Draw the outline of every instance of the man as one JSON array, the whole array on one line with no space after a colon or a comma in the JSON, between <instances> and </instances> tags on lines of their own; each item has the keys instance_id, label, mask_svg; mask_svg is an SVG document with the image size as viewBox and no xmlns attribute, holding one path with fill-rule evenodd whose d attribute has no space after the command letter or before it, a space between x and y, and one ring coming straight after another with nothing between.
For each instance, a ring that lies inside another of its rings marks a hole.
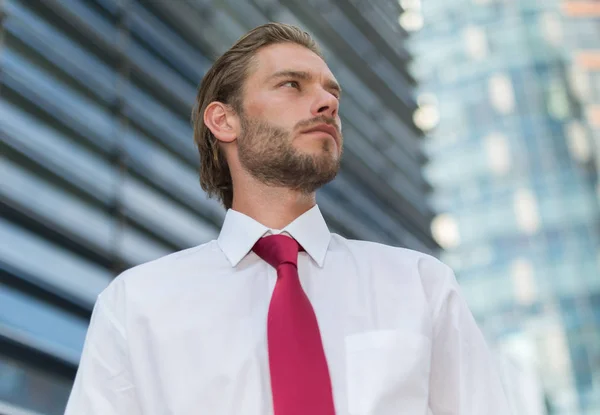
<instances>
[{"instance_id":1,"label":"man","mask_svg":"<svg viewBox=\"0 0 600 415\"><path fill-rule=\"evenodd\" d=\"M117 277L97 298L75 384L66 411L68 415L158 414L261 415L405 414L416 415L505 415L509 413L502 388L482 336L458 290L452 271L434 258L412 251L366 242L348 240L330 233L315 202L315 190L334 178L339 168L343 142L338 111L341 89L310 36L293 26L269 24L253 29L216 61L201 83L193 115L194 133L201 157L201 185L211 195L217 196L228 210L219 239L136 267Z\"/></svg>"}]
</instances>

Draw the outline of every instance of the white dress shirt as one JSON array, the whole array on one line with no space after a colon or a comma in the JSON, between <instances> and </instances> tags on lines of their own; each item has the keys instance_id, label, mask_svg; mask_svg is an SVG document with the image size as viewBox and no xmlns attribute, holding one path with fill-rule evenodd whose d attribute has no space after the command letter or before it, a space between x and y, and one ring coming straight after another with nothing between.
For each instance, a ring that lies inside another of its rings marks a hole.
<instances>
[{"instance_id":1,"label":"white dress shirt","mask_svg":"<svg viewBox=\"0 0 600 415\"><path fill-rule=\"evenodd\" d=\"M273 230L238 212L229 209L219 239L133 268L118 276L97 298L75 382L66 411L66 415L264 415L273 413L267 350L266 321L269 302L276 280L276 271L250 250L256 241ZM485 341L460 293L452 270L434 258L414 251L363 241L348 240L329 231L317 205L283 229L304 247L298 259L299 278L316 312L330 371L337 415L509 415L508 404Z\"/></svg>"}]
</instances>

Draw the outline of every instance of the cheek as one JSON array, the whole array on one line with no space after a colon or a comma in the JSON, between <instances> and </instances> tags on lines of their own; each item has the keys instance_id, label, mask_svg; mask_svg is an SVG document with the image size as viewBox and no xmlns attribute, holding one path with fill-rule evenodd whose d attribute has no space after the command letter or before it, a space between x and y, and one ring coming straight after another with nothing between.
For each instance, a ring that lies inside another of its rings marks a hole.
<instances>
[{"instance_id":1,"label":"cheek","mask_svg":"<svg viewBox=\"0 0 600 415\"><path fill-rule=\"evenodd\" d=\"M273 126L286 131L292 133L299 122L311 119L310 106L299 99L292 100L288 97L282 94L260 94L253 97L253 99L247 101L246 106L246 112L248 116L257 118L268 123Z\"/></svg>"},{"instance_id":2,"label":"cheek","mask_svg":"<svg viewBox=\"0 0 600 415\"><path fill-rule=\"evenodd\" d=\"M249 110L247 114L252 118L260 120L278 128L289 130L294 127L293 116L293 112L284 104L278 104L274 102L270 105L257 107L252 111Z\"/></svg>"},{"instance_id":3,"label":"cheek","mask_svg":"<svg viewBox=\"0 0 600 415\"><path fill-rule=\"evenodd\" d=\"M247 93L247 97L244 106L244 112L247 117L254 118L265 119L269 117L269 113L271 110L272 105L270 105L271 100L270 100L268 95L260 92L256 92L254 93Z\"/></svg>"},{"instance_id":4,"label":"cheek","mask_svg":"<svg viewBox=\"0 0 600 415\"><path fill-rule=\"evenodd\" d=\"M290 104L282 103L273 109L269 121L273 124L279 127L291 132L299 121L303 120L302 115L299 111L289 105Z\"/></svg>"}]
</instances>

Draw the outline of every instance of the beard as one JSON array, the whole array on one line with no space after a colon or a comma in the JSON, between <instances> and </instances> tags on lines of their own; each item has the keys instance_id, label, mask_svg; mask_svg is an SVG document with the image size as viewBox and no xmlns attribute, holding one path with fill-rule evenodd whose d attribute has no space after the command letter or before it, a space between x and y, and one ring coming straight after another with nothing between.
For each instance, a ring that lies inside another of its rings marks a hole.
<instances>
[{"instance_id":1,"label":"beard","mask_svg":"<svg viewBox=\"0 0 600 415\"><path fill-rule=\"evenodd\" d=\"M330 140L323 141L323 150L317 154L303 153L292 146L293 135L290 131L273 125L264 120L253 119L240 115L242 132L238 140L238 153L240 162L243 168L256 179L269 186L282 187L308 194L314 192L334 179L340 167L341 153L337 158L331 153L338 150ZM306 124L307 127L322 122L332 124L332 120L325 117L318 117L308 122L301 122L299 126Z\"/></svg>"}]
</instances>

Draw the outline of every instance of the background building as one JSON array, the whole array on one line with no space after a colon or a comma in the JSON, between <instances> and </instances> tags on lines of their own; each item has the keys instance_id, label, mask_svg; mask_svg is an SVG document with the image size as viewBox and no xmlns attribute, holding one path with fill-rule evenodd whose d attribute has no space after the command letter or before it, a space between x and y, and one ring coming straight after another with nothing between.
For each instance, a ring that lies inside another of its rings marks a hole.
<instances>
[{"instance_id":1,"label":"background building","mask_svg":"<svg viewBox=\"0 0 600 415\"><path fill-rule=\"evenodd\" d=\"M188 120L198 83L214 57L228 48L245 30L270 20L299 24L312 32L324 48L330 66L345 90L341 113L347 143L341 176L319 194L319 203L333 231L352 237L383 242L433 253L438 246L430 236L429 225L432 216L425 197L429 189L420 169L425 161L420 144L420 132L412 121L415 82L406 69L410 57L403 44L405 33L396 23L401 7L394 1L303 0L278 2L269 0L173 1L131 0L0 0L0 148L1 205L0 238L0 414L16 414L20 408L46 415L62 414L72 383L95 296L123 269L216 237L225 211L201 191L196 172L198 158Z\"/></svg>"},{"instance_id":2,"label":"background building","mask_svg":"<svg viewBox=\"0 0 600 415\"><path fill-rule=\"evenodd\" d=\"M571 78L575 87L574 91L581 102L583 114L591 130L593 146L596 154L600 154L600 39L598 39L598 27L600 23L600 1L563 0L561 4L561 10L565 24L565 41L570 48L569 59L571 63ZM585 157L588 153L584 145L575 144L575 149ZM600 156L595 156L596 171L600 173Z\"/></svg>"},{"instance_id":3,"label":"background building","mask_svg":"<svg viewBox=\"0 0 600 415\"><path fill-rule=\"evenodd\" d=\"M597 53L588 50L599 46L600 30L597 2L570 2L566 5L557 0L428 0L403 0L400 23L414 32L410 42L415 59L410 69L420 84L415 122L427 131L426 152L430 159L426 176L434 186L432 205L438 214L432 224L433 234L445 249L440 257L454 268L473 311L490 340L500 352L535 362L551 414L599 414L600 408L600 222L598 176L597 102L600 85L596 66ZM596 15L574 16L575 5Z\"/></svg>"}]
</instances>

